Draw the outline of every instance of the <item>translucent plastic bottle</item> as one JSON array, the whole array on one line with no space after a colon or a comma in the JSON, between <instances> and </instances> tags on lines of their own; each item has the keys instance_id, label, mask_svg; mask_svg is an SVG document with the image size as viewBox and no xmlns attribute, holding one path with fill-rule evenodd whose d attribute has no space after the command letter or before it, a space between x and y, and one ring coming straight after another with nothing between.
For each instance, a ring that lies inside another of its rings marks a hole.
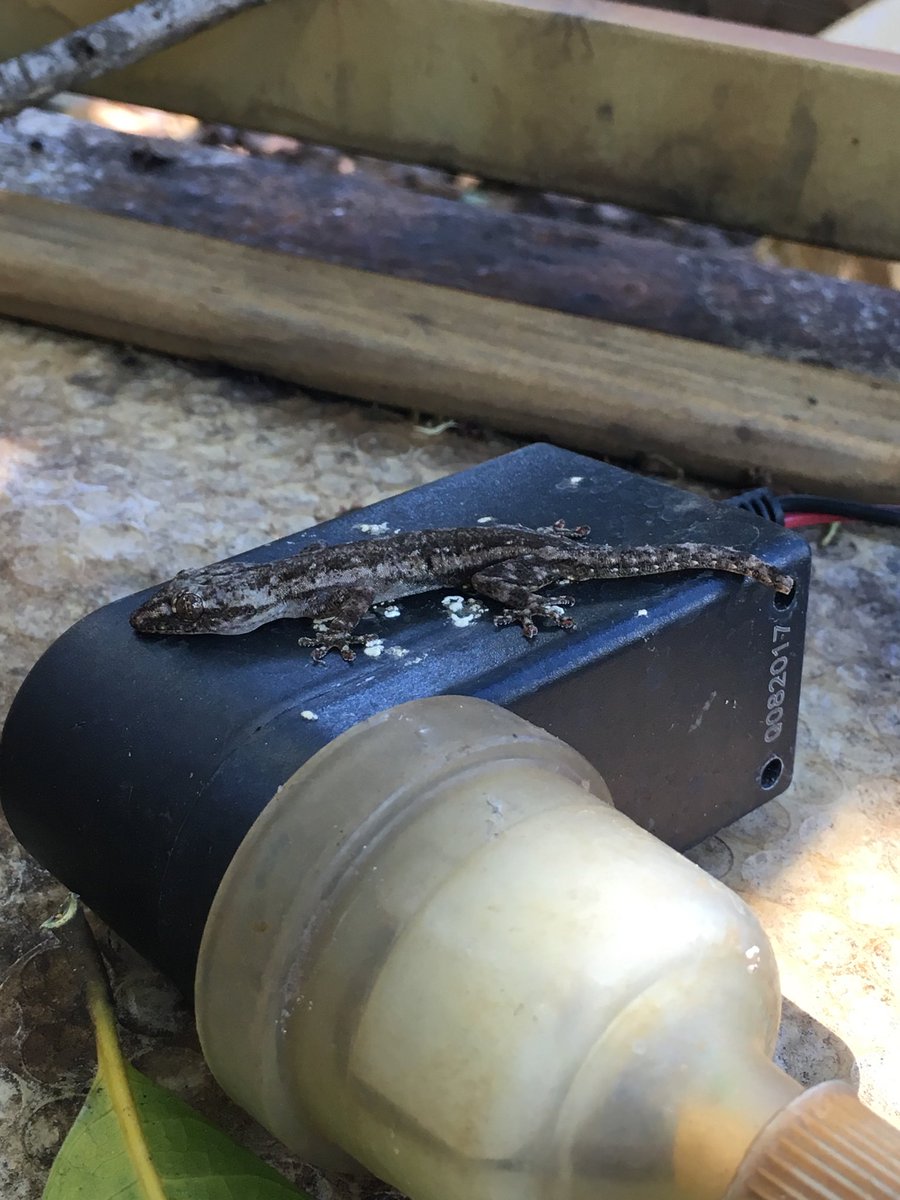
<instances>
[{"instance_id":1,"label":"translucent plastic bottle","mask_svg":"<svg viewBox=\"0 0 900 1200\"><path fill-rule=\"evenodd\" d=\"M436 697L391 709L347 732L316 755L275 796L245 839L221 886L205 932L195 993L204 1052L223 1087L298 1154L325 1167L370 1171L419 1200L714 1200L720 1196L900 1196L896 1165L900 1136L837 1084L805 1093L771 1062L781 1006L773 951L755 917L737 896L615 810L602 779L576 751L504 710L472 698ZM837 1105L842 1129L861 1127L864 1151L837 1153L831 1111ZM796 1135L802 1124L809 1161L839 1165L795 1168ZM775 1193L757 1184L788 1171Z\"/></svg>"}]
</instances>

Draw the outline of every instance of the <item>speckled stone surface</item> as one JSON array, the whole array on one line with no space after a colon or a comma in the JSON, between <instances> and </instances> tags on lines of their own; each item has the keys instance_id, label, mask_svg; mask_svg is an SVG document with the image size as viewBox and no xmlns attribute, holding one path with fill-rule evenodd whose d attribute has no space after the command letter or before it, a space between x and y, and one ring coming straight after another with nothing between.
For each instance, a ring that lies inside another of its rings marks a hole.
<instances>
[{"instance_id":1,"label":"speckled stone surface","mask_svg":"<svg viewBox=\"0 0 900 1200\"><path fill-rule=\"evenodd\" d=\"M0 323L0 716L4 715L19 683L43 649L85 611L169 575L173 568L202 564L502 453L516 444L504 438L421 433L408 418L339 401L314 399L282 384L191 367L154 356ZM900 1123L900 785L897 780L900 679L900 541L889 535L846 531L829 547L816 551L797 779L792 789L694 852L697 861L739 891L758 912L776 947L787 1000L779 1053L784 1065L804 1083L837 1075L858 1081L864 1098L878 1111ZM0 1194L7 1200L37 1200L56 1150L89 1084L93 1067L91 1035L62 955L38 925L59 905L62 890L19 850L4 825L0 845ZM169 986L112 935L101 933L112 964L125 1051L140 1068L180 1094L322 1199L384 1192L383 1186L325 1179L290 1158L222 1096L204 1069L188 1015Z\"/></svg>"}]
</instances>

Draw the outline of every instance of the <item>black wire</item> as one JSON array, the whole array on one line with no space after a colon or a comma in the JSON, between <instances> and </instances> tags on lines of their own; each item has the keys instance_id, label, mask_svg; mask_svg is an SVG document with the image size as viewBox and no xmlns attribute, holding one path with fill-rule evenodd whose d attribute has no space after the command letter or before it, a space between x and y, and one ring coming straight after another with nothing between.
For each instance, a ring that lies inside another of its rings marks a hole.
<instances>
[{"instance_id":1,"label":"black wire","mask_svg":"<svg viewBox=\"0 0 900 1200\"><path fill-rule=\"evenodd\" d=\"M900 526L900 508L852 501L806 494L797 494L777 497L783 513L819 513L890 526Z\"/></svg>"},{"instance_id":2,"label":"black wire","mask_svg":"<svg viewBox=\"0 0 900 1200\"><path fill-rule=\"evenodd\" d=\"M747 491L723 501L725 505L738 508L751 513L780 525L784 525L784 514L779 501L767 487L759 487Z\"/></svg>"},{"instance_id":3,"label":"black wire","mask_svg":"<svg viewBox=\"0 0 900 1200\"><path fill-rule=\"evenodd\" d=\"M900 506L889 506L865 503L807 494L788 495L776 497L769 488L761 487L744 492L723 502L728 505L740 508L780 524L784 524L784 513L819 513L890 526L900 526Z\"/></svg>"}]
</instances>

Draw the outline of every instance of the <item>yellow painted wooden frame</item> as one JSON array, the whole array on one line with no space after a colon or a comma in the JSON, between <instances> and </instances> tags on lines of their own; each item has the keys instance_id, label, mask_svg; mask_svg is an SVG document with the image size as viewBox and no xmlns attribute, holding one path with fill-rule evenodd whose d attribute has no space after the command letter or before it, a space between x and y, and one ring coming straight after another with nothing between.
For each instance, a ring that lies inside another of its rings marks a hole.
<instances>
[{"instance_id":1,"label":"yellow painted wooden frame","mask_svg":"<svg viewBox=\"0 0 900 1200\"><path fill-rule=\"evenodd\" d=\"M243 126L278 131L401 159L429 162L507 180L886 257L900 258L900 56L600 0L274 0L97 85L98 93ZM117 0L3 0L0 56L12 55L124 6Z\"/></svg>"}]
</instances>

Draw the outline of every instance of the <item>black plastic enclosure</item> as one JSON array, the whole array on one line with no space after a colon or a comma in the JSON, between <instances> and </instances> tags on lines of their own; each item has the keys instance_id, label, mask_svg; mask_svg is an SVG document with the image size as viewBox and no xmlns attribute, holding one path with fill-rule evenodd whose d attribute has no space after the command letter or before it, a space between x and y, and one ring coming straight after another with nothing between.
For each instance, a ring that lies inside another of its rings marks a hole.
<instances>
[{"instance_id":1,"label":"black plastic enclosure","mask_svg":"<svg viewBox=\"0 0 900 1200\"><path fill-rule=\"evenodd\" d=\"M797 578L790 598L738 577L705 572L574 585L576 632L547 629L529 643L513 628L496 630L488 614L463 627L454 623L440 591L398 602L400 616L369 615L360 628L384 638L384 652L346 665L335 653L319 666L296 644L306 622L281 621L239 637L141 637L131 630L127 615L153 589L122 599L87 616L57 640L28 675L13 704L0 741L0 797L11 827L30 852L138 949L190 990L203 925L222 875L245 833L274 793L316 750L358 721L401 702L435 694L471 694L509 708L575 746L603 773L618 807L678 850L696 843L788 787L793 765L810 556L805 540L755 516L551 446L535 445L239 556L256 562L297 553L309 541L339 542L365 537L360 525L396 530L474 524L489 518L535 526L559 519L592 526L591 541L638 545L685 541L718 543L749 550Z\"/></svg>"}]
</instances>

